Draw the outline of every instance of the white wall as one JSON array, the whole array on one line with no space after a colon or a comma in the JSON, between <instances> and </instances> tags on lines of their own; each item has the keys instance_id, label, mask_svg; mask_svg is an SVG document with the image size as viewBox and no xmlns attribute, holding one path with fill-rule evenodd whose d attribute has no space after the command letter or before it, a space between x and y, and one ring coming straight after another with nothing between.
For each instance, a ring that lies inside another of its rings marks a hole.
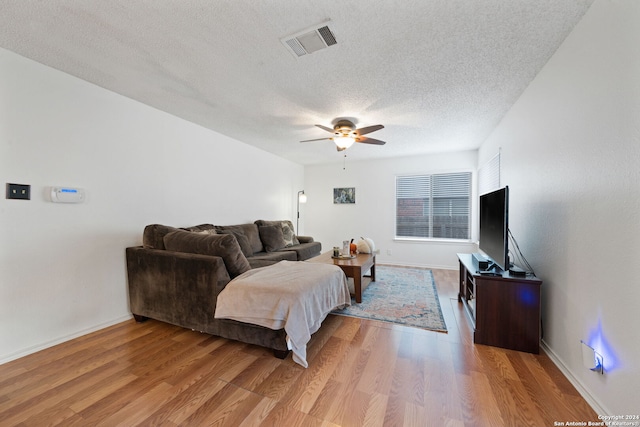
<instances>
[{"instance_id":1,"label":"white wall","mask_svg":"<svg viewBox=\"0 0 640 427\"><path fill-rule=\"evenodd\" d=\"M510 185L510 225L526 257L543 280L543 304L544 340L552 354L599 411L613 415L638 414L639 404L640 318L637 307L640 296L640 282L636 268L640 259L640 74L640 3L632 0L597 0L581 21L480 150L480 162L486 161L502 146L503 184ZM605 376L601 376L583 367L580 339L587 341L604 355Z\"/></svg>"},{"instance_id":2,"label":"white wall","mask_svg":"<svg viewBox=\"0 0 640 427\"><path fill-rule=\"evenodd\" d=\"M452 153L368 161L346 161L343 168L343 162L323 165L310 165L305 167L305 193L308 197L307 203L301 206L301 230L305 233L302 223L307 224L307 233L323 243L323 250L328 250L335 246L341 246L343 240L357 239L371 236L380 252L376 259L378 263L457 269L458 265L456 253L477 251L475 244L438 241L414 242L395 240L395 176L404 174L435 173L476 170L477 150ZM356 204L333 204L333 188L356 187ZM379 147L358 147L350 149L379 149Z\"/></svg>"},{"instance_id":3,"label":"white wall","mask_svg":"<svg viewBox=\"0 0 640 427\"><path fill-rule=\"evenodd\" d=\"M0 50L0 183L31 184L31 201L0 199L0 363L129 317L124 247L140 244L144 225L151 223L185 226L203 223L226 224L246 222L258 219L295 218L295 192L303 186L303 167L128 99L4 50ZM45 195L46 189L55 185L84 187L88 195L87 203L76 205L50 203Z\"/></svg>"}]
</instances>

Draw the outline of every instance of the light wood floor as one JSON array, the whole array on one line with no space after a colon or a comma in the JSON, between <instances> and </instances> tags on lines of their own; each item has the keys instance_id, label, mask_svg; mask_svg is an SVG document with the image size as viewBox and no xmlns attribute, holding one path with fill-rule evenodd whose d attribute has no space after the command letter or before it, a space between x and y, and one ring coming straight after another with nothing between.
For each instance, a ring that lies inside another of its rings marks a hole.
<instances>
[{"instance_id":1,"label":"light wood floor","mask_svg":"<svg viewBox=\"0 0 640 427\"><path fill-rule=\"evenodd\" d=\"M457 271L433 270L449 333L445 334L383 323L330 315L310 343L308 353L309 369L303 369L289 358L279 361L269 350L214 337L154 321L138 324L131 320L0 366L0 426L118 426L151 425L308 426L553 426L555 421L597 421L597 416L545 354L534 355L473 344L469 322L457 301Z\"/></svg>"}]
</instances>

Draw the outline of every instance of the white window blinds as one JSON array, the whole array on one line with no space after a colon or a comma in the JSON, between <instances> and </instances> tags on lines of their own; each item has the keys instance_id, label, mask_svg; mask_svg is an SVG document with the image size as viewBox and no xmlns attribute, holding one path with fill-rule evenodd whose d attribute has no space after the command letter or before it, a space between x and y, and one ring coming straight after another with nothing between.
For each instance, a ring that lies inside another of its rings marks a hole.
<instances>
[{"instance_id":1,"label":"white window blinds","mask_svg":"<svg viewBox=\"0 0 640 427\"><path fill-rule=\"evenodd\" d=\"M402 176L396 177L396 237L417 238L470 239L471 172L460 173Z\"/></svg>"},{"instance_id":2,"label":"white window blinds","mask_svg":"<svg viewBox=\"0 0 640 427\"><path fill-rule=\"evenodd\" d=\"M478 172L478 187L479 195L485 194L500 188L500 151L495 156L483 165Z\"/></svg>"}]
</instances>

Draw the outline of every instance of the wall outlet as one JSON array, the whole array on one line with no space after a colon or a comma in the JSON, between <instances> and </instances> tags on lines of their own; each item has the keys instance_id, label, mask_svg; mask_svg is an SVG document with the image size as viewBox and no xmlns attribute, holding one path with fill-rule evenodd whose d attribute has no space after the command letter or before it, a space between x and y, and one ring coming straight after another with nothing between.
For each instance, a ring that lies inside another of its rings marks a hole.
<instances>
[{"instance_id":1,"label":"wall outlet","mask_svg":"<svg viewBox=\"0 0 640 427\"><path fill-rule=\"evenodd\" d=\"M30 185L20 184L6 183L6 199L30 200Z\"/></svg>"},{"instance_id":2,"label":"wall outlet","mask_svg":"<svg viewBox=\"0 0 640 427\"><path fill-rule=\"evenodd\" d=\"M392 255L392 251L391 249L387 249L387 255L390 256Z\"/></svg>"}]
</instances>

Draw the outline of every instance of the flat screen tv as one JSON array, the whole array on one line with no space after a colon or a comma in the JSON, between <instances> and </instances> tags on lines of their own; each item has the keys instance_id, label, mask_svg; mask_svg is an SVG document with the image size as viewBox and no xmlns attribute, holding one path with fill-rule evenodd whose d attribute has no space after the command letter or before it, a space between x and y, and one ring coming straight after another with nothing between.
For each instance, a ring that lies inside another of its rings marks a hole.
<instances>
[{"instance_id":1,"label":"flat screen tv","mask_svg":"<svg viewBox=\"0 0 640 427\"><path fill-rule=\"evenodd\" d=\"M509 269L508 246L508 205L509 191L508 186L500 189L480 196L479 207L480 211L479 242L479 249L490 258L498 267L504 271Z\"/></svg>"}]
</instances>

